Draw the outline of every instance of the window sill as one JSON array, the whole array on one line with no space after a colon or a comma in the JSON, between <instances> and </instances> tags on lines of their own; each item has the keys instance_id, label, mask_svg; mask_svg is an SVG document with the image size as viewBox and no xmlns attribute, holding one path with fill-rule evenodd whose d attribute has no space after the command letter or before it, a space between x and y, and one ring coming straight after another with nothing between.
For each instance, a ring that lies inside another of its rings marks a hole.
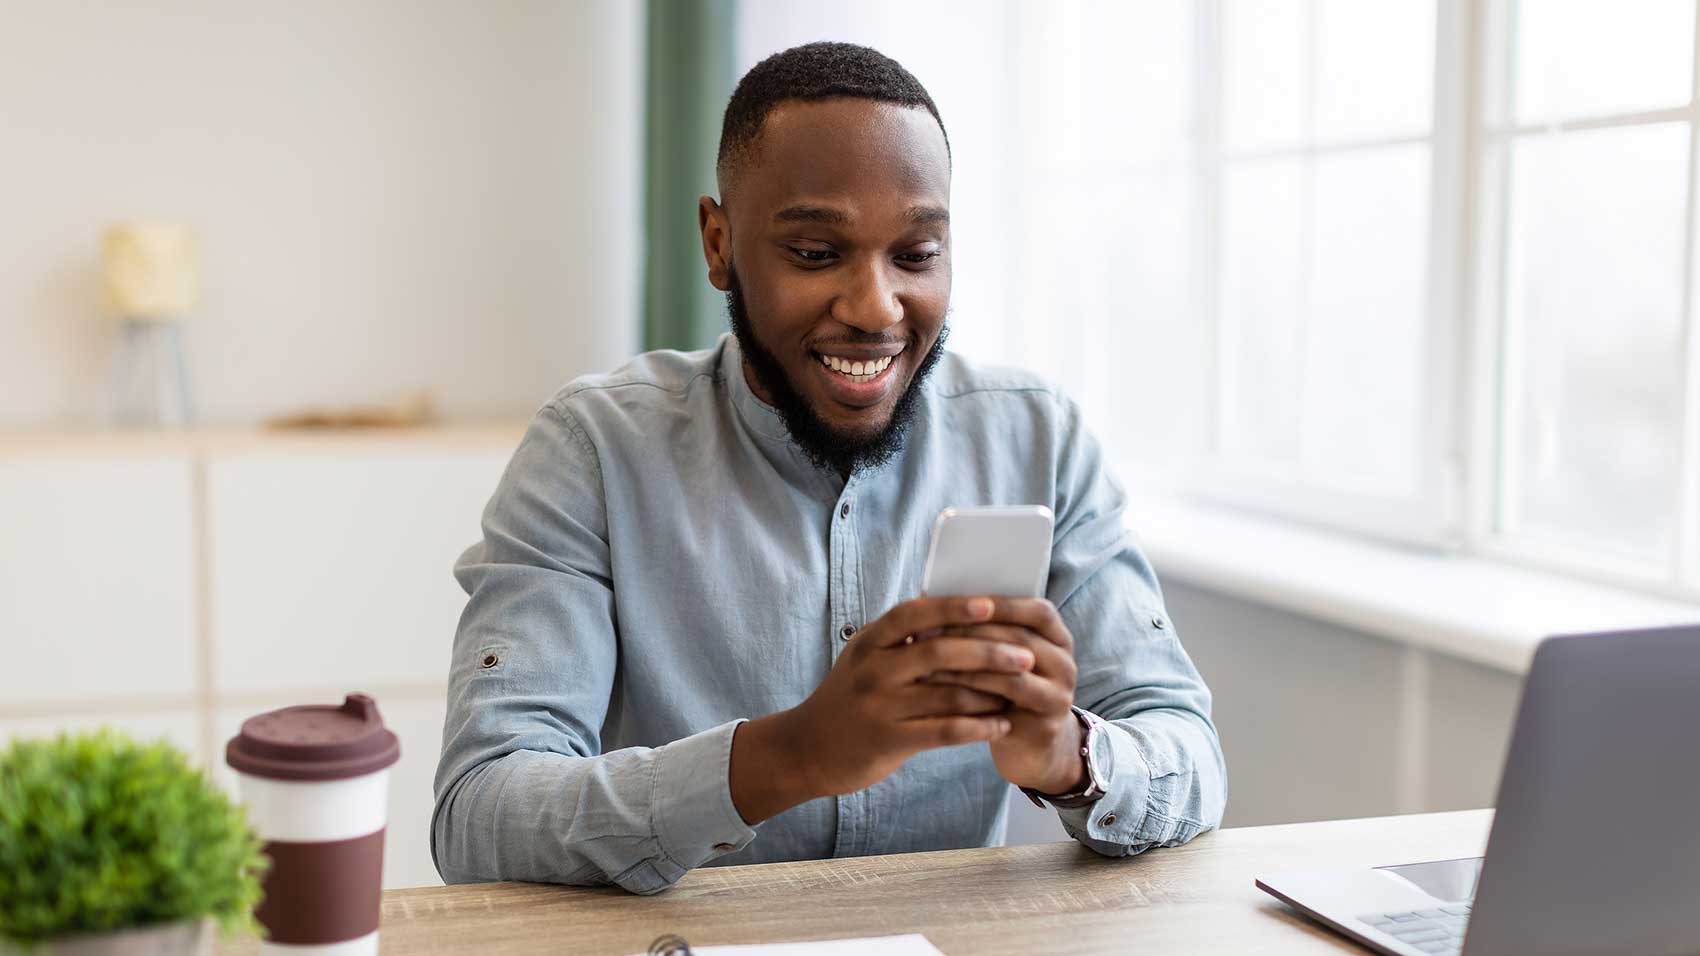
<instances>
[{"instance_id":1,"label":"window sill","mask_svg":"<svg viewBox=\"0 0 1700 956\"><path fill-rule=\"evenodd\" d=\"M1526 673L1537 642L1552 634L1700 622L1700 605L1604 586L1480 557L1416 550L1172 498L1137 497L1130 500L1127 522L1161 578L1274 607L1512 673Z\"/></svg>"}]
</instances>

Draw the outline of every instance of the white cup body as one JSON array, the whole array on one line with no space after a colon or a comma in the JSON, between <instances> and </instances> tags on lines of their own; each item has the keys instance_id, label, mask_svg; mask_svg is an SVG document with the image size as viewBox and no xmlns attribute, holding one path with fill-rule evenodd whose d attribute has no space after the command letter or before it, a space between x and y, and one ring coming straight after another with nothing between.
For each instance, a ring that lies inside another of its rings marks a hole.
<instances>
[{"instance_id":1,"label":"white cup body","mask_svg":"<svg viewBox=\"0 0 1700 956\"><path fill-rule=\"evenodd\" d=\"M389 770L385 769L358 777L329 781L278 780L238 772L241 799L248 807L249 818L261 838L268 841L323 842L350 839L371 833L385 826Z\"/></svg>"}]
</instances>

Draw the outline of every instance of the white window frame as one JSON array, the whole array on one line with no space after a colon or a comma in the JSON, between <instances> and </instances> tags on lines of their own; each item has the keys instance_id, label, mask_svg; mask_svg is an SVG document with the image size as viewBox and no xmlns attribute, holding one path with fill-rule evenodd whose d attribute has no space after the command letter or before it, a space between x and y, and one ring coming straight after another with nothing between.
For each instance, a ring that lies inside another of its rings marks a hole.
<instances>
[{"instance_id":1,"label":"white window frame","mask_svg":"<svg viewBox=\"0 0 1700 956\"><path fill-rule=\"evenodd\" d=\"M1606 584L1690 600L1700 597L1700 317L1695 277L1700 271L1696 194L1700 192L1700 14L1697 18L1691 100L1678 108L1516 127L1507 124L1513 52L1511 29L1516 0L1437 0L1433 99L1424 373L1426 412L1420 442L1423 467L1415 500L1396 500L1339 491L1245 467L1221 455L1220 313L1216 292L1220 263L1221 76L1222 0L1203 0L1197 12L1199 203L1204 257L1198 302L1208 321L1208 452L1175 490L1208 503L1266 512L1333 529L1433 549L1475 555ZM1509 142L1516 135L1677 121L1689 122L1690 138L1682 303L1682 345L1685 355L1681 493L1675 560L1657 564L1620 560L1579 549L1518 540L1508 529L1514 462L1515 383L1508 376L1506 279Z\"/></svg>"},{"instance_id":2,"label":"white window frame","mask_svg":"<svg viewBox=\"0 0 1700 956\"><path fill-rule=\"evenodd\" d=\"M1468 476L1465 540L1471 551L1510 563L1582 577L1593 581L1690 600L1700 596L1700 338L1697 334L1695 275L1700 266L1696 241L1696 194L1700 180L1700 9L1697 13L1689 103L1679 107L1519 125L1510 119L1514 51L1512 32L1516 0L1468 0L1469 34L1476 39L1471 59L1470 186L1473 230L1468 249L1473 276L1469 289L1470 348L1465 360L1469 406L1467 446ZM1516 469L1514 424L1518 416L1517 391L1505 353L1510 312L1505 284L1509 261L1508 216L1510 144L1518 137L1650 124L1684 120L1689 126L1688 189L1685 201L1681 322L1683 365L1682 453L1675 554L1666 561L1633 561L1544 541L1539 544L1518 540L1512 531Z\"/></svg>"},{"instance_id":3,"label":"white window frame","mask_svg":"<svg viewBox=\"0 0 1700 956\"><path fill-rule=\"evenodd\" d=\"M1208 321L1207 414L1211 429L1204 458L1185 480L1185 493L1206 501L1286 516L1344 531L1434 548L1459 549L1463 544L1460 504L1463 462L1455 437L1459 432L1456 373L1462 328L1458 251L1463 246L1464 168L1467 95L1457 76L1465 55L1460 0L1437 0L1433 104L1429 134L1266 150L1256 155L1314 155L1426 141L1430 149L1430 201L1422 377L1425 406L1417 456L1422 465L1415 497L1395 498L1325 486L1237 460L1222 453L1221 313L1217 293L1223 235L1218 199L1227 159L1220 130L1224 114L1223 0L1207 0L1198 4L1198 185L1204 259L1198 302Z\"/></svg>"}]
</instances>

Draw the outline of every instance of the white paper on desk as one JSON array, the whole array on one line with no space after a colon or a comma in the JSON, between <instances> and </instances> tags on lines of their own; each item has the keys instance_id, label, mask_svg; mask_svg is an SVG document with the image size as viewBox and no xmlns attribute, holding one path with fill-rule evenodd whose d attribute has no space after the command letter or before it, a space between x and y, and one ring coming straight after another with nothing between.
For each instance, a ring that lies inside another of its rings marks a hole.
<instances>
[{"instance_id":1,"label":"white paper on desk","mask_svg":"<svg viewBox=\"0 0 1700 956\"><path fill-rule=\"evenodd\" d=\"M691 948L694 956L945 956L920 933L881 937L789 943L709 946Z\"/></svg>"}]
</instances>

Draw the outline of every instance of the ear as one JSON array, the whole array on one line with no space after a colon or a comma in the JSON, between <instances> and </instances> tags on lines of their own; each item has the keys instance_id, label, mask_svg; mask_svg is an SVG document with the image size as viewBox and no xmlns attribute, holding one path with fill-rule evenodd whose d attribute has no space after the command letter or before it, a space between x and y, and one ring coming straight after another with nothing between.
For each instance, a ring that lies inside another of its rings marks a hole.
<instances>
[{"instance_id":1,"label":"ear","mask_svg":"<svg viewBox=\"0 0 1700 956\"><path fill-rule=\"evenodd\" d=\"M729 274L732 255L729 222L724 208L712 197L705 195L699 197L698 213L699 226L709 282L719 291L728 291L730 287Z\"/></svg>"}]
</instances>

